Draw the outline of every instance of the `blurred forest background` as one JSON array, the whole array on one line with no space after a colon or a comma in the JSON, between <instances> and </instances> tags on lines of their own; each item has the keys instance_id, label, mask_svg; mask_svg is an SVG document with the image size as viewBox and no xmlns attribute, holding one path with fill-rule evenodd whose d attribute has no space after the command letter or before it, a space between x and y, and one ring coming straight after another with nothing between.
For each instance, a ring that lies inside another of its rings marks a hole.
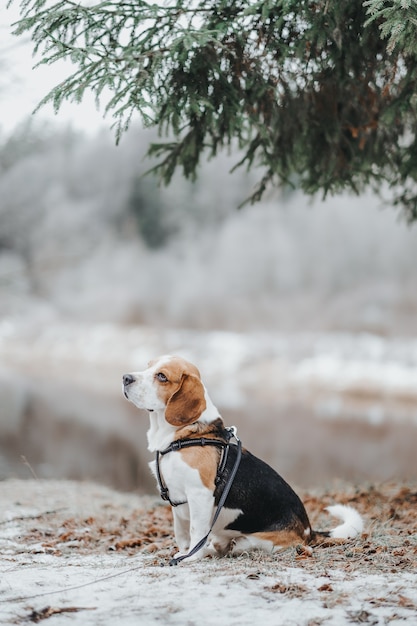
<instances>
[{"instance_id":1,"label":"blurred forest background","mask_svg":"<svg viewBox=\"0 0 417 626\"><path fill-rule=\"evenodd\" d=\"M256 173L228 172L237 155L222 155L204 165L195 184L176 177L170 188L159 187L152 176L142 176L151 164L143 159L152 134L132 127L117 148L110 133L85 134L54 125L26 123L0 141L0 480L12 476L90 478L124 489L154 490L149 473L145 436L148 420L121 397L121 374L145 367L148 359L167 352L181 354L198 364L211 396L229 424L236 423L245 445L274 465L288 479L302 486L344 480L416 479L417 384L417 229L407 225L398 212L371 194L311 200L290 188L268 195L260 204L236 208L250 193Z\"/></svg>"}]
</instances>

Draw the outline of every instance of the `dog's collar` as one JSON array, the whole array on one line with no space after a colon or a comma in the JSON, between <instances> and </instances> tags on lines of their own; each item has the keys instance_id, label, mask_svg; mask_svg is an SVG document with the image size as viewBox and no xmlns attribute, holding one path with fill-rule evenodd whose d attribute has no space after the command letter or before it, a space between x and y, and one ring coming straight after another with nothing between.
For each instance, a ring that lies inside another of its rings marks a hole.
<instances>
[{"instance_id":1,"label":"dog's collar","mask_svg":"<svg viewBox=\"0 0 417 626\"><path fill-rule=\"evenodd\" d=\"M204 437L196 438L186 438L175 440L166 448L161 451L157 450L156 455L156 474L162 500L167 501L174 507L179 506L186 503L186 501L180 502L172 501L169 495L169 490L163 478L160 467L160 457L165 455L171 452L178 451L184 448L195 446L215 446L223 449L215 480L216 486L220 480L225 468L228 456L230 443L230 439L236 435L236 431L235 427L225 427L225 440Z\"/></svg>"}]
</instances>

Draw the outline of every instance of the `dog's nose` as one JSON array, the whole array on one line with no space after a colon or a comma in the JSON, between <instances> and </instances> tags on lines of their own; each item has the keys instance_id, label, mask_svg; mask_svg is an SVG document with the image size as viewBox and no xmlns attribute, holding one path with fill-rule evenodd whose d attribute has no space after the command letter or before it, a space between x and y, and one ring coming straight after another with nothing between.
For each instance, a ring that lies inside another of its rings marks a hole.
<instances>
[{"instance_id":1,"label":"dog's nose","mask_svg":"<svg viewBox=\"0 0 417 626\"><path fill-rule=\"evenodd\" d=\"M130 374L126 374L124 375L123 376L123 382L124 386L127 386L131 384L135 381L135 378Z\"/></svg>"}]
</instances>

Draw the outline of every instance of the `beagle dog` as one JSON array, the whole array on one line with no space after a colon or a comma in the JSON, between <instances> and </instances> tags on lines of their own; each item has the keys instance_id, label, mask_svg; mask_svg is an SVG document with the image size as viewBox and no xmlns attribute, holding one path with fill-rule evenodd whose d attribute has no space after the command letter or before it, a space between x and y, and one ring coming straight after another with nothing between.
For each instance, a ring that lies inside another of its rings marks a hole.
<instances>
[{"instance_id":1,"label":"beagle dog","mask_svg":"<svg viewBox=\"0 0 417 626\"><path fill-rule=\"evenodd\" d=\"M329 532L319 532L312 529L304 506L294 491L275 470L245 449L237 460L237 446L230 443L231 429L226 428L218 411L210 399L197 368L186 360L176 356L164 356L150 362L148 368L143 371L123 375L123 390L125 397L137 407L149 411L150 427L147 433L149 451L156 452L156 461L149 464L159 483L161 495L173 505L174 529L180 560L192 551L188 561L197 560L208 554L223 555L230 552L236 554L255 548L260 548L272 552L280 548L300 544L316 544L328 538L343 539L353 538L362 532L363 520L357 511L350 506L336 505L328 508L329 512L344 522ZM216 510L227 484L227 496L220 511ZM197 551L192 550L202 539L206 539Z\"/></svg>"}]
</instances>

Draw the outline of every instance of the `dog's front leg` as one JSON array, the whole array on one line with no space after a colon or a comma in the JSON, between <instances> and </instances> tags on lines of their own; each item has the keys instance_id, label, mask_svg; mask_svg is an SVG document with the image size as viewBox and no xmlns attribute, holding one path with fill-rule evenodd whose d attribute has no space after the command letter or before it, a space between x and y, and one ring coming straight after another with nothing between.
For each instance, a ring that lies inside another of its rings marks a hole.
<instances>
[{"instance_id":1,"label":"dog's front leg","mask_svg":"<svg viewBox=\"0 0 417 626\"><path fill-rule=\"evenodd\" d=\"M179 551L178 555L187 553L190 547L190 514L188 504L186 503L173 508L174 530L175 538Z\"/></svg>"},{"instance_id":2,"label":"dog's front leg","mask_svg":"<svg viewBox=\"0 0 417 626\"><path fill-rule=\"evenodd\" d=\"M188 498L190 521L190 550L209 532L214 508L214 497L212 492L206 489L204 491L200 490L196 493L189 494ZM208 553L206 545L203 548L187 559L187 562L199 560Z\"/></svg>"}]
</instances>

